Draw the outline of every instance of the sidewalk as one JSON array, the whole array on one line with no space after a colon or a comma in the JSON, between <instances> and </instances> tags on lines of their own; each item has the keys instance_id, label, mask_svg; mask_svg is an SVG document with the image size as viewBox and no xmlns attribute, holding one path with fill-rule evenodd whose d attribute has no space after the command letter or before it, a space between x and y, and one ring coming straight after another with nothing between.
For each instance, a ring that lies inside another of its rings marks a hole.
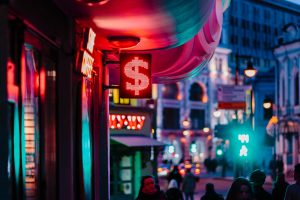
<instances>
[{"instance_id":1,"label":"sidewalk","mask_svg":"<svg viewBox=\"0 0 300 200\"><path fill-rule=\"evenodd\" d=\"M200 178L210 178L220 180L225 180L232 181L234 180L233 171L234 170L227 170L226 172L226 176L224 177L222 177L220 168L217 169L215 173L207 173L205 168L203 168L201 172ZM272 185L273 184L272 179L270 175L267 175L266 177L265 184L270 185ZM290 183L291 183L294 181L292 180L286 180ZM248 175L243 177L248 178L249 175Z\"/></svg>"}]
</instances>

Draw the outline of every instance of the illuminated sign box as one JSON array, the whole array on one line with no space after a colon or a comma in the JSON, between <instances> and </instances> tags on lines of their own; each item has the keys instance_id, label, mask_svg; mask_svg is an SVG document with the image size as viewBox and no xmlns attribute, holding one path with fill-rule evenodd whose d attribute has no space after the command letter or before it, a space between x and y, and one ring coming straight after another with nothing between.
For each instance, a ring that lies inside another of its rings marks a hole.
<instances>
[{"instance_id":1,"label":"illuminated sign box","mask_svg":"<svg viewBox=\"0 0 300 200\"><path fill-rule=\"evenodd\" d=\"M84 75L90 78L92 77L92 75L94 59L92 55L95 41L96 34L94 32L91 28L87 28L89 29L86 29L84 35L82 48L79 55L78 64L78 71Z\"/></svg>"},{"instance_id":2,"label":"illuminated sign box","mask_svg":"<svg viewBox=\"0 0 300 200\"><path fill-rule=\"evenodd\" d=\"M109 117L109 123L110 129L122 130L140 130L143 128L146 117L145 115L140 115L122 114L110 114Z\"/></svg>"},{"instance_id":3,"label":"illuminated sign box","mask_svg":"<svg viewBox=\"0 0 300 200\"><path fill-rule=\"evenodd\" d=\"M91 78L92 74L94 58L85 50L82 52L80 52L79 62L80 64L80 72L84 75L90 78Z\"/></svg>"},{"instance_id":4,"label":"illuminated sign box","mask_svg":"<svg viewBox=\"0 0 300 200\"><path fill-rule=\"evenodd\" d=\"M218 109L229 109L233 110L244 109L246 108L246 91L248 88L248 86L238 85L217 85L217 91L218 105Z\"/></svg>"},{"instance_id":5,"label":"illuminated sign box","mask_svg":"<svg viewBox=\"0 0 300 200\"><path fill-rule=\"evenodd\" d=\"M83 50L84 49L85 49L89 51L89 53L93 54L91 53L93 53L93 49L95 41L96 34L95 33L91 28L87 28L84 34Z\"/></svg>"},{"instance_id":6,"label":"illuminated sign box","mask_svg":"<svg viewBox=\"0 0 300 200\"><path fill-rule=\"evenodd\" d=\"M120 98L151 98L152 93L151 70L151 54L121 54L120 57Z\"/></svg>"},{"instance_id":7,"label":"illuminated sign box","mask_svg":"<svg viewBox=\"0 0 300 200\"><path fill-rule=\"evenodd\" d=\"M109 123L110 133L113 134L139 134L147 136L150 136L151 132L151 122L152 118L151 115L151 111L144 108L136 107L131 107L129 108L121 106L115 106L117 107L112 107L110 108L109 119Z\"/></svg>"}]
</instances>

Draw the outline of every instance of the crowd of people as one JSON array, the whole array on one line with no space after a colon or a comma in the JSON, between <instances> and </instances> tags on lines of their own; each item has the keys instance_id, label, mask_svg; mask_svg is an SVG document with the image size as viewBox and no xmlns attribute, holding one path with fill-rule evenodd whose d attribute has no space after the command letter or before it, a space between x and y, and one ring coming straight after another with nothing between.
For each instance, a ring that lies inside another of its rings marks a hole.
<instances>
[{"instance_id":1,"label":"crowd of people","mask_svg":"<svg viewBox=\"0 0 300 200\"><path fill-rule=\"evenodd\" d=\"M253 171L249 176L249 179L242 177L234 179L226 195L225 200L300 200L300 163L294 166L294 177L295 183L290 185L286 181L283 173L278 173L273 188L272 193L267 192L263 187L267 175L262 171L258 169ZM169 175L168 178L169 185L166 193L160 190L159 186L155 184L155 179L151 176L144 176L141 181L141 186L137 200L194 200L194 195L197 179L188 168L184 177L181 176L177 166L174 166L174 168ZM224 197L215 191L213 183L207 183L205 189L207 190L200 200L224 200Z\"/></svg>"}]
</instances>

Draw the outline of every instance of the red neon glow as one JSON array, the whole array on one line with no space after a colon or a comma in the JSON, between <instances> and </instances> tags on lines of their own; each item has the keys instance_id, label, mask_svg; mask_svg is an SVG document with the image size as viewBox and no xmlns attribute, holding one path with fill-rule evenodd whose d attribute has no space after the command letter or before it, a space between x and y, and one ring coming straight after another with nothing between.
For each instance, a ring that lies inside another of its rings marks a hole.
<instances>
[{"instance_id":1,"label":"red neon glow","mask_svg":"<svg viewBox=\"0 0 300 200\"><path fill-rule=\"evenodd\" d=\"M80 70L82 74L90 78L92 77L92 75L93 65L94 59L86 50L84 51L83 52L81 65L81 69Z\"/></svg>"},{"instance_id":2,"label":"red neon glow","mask_svg":"<svg viewBox=\"0 0 300 200\"><path fill-rule=\"evenodd\" d=\"M120 129L131 130L140 130L143 128L146 117L142 115L124 115L114 114L110 114L109 117L109 126L111 129L115 129L120 130Z\"/></svg>"},{"instance_id":3,"label":"red neon glow","mask_svg":"<svg viewBox=\"0 0 300 200\"><path fill-rule=\"evenodd\" d=\"M151 54L121 54L120 59L121 63L120 82L122 83L120 86L120 98L151 98L151 70L150 64L151 64Z\"/></svg>"},{"instance_id":4,"label":"red neon glow","mask_svg":"<svg viewBox=\"0 0 300 200\"><path fill-rule=\"evenodd\" d=\"M38 96L39 94L39 76L38 72L35 72L34 75L34 96Z\"/></svg>"},{"instance_id":5,"label":"red neon glow","mask_svg":"<svg viewBox=\"0 0 300 200\"><path fill-rule=\"evenodd\" d=\"M14 84L16 83L14 81L15 71L15 67L14 63L10 60L8 60L7 65L7 82L8 98L10 100L12 100L16 102L18 101L18 86Z\"/></svg>"},{"instance_id":6,"label":"red neon glow","mask_svg":"<svg viewBox=\"0 0 300 200\"><path fill-rule=\"evenodd\" d=\"M40 70L39 80L39 84L40 88L39 87L40 91L40 95L41 99L44 99L45 98L46 84L46 75L44 67L43 66Z\"/></svg>"}]
</instances>

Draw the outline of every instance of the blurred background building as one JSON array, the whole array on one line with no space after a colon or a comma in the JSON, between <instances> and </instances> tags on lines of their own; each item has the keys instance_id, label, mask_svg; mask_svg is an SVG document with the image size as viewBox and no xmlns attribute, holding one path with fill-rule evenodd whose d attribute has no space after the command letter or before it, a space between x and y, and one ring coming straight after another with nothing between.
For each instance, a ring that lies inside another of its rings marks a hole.
<instances>
[{"instance_id":1,"label":"blurred background building","mask_svg":"<svg viewBox=\"0 0 300 200\"><path fill-rule=\"evenodd\" d=\"M300 31L299 20L298 23L289 23L282 27L282 34L274 50L274 54L277 62L276 69L276 95L274 107L274 110L276 114L276 120L271 121L268 127L268 131L275 139L274 153L281 157L285 165L284 167L285 172L291 172L294 165L300 161L300 143L299 139L300 125L300 83L299 79L300 67ZM291 176L292 172L287 174Z\"/></svg>"}]
</instances>

